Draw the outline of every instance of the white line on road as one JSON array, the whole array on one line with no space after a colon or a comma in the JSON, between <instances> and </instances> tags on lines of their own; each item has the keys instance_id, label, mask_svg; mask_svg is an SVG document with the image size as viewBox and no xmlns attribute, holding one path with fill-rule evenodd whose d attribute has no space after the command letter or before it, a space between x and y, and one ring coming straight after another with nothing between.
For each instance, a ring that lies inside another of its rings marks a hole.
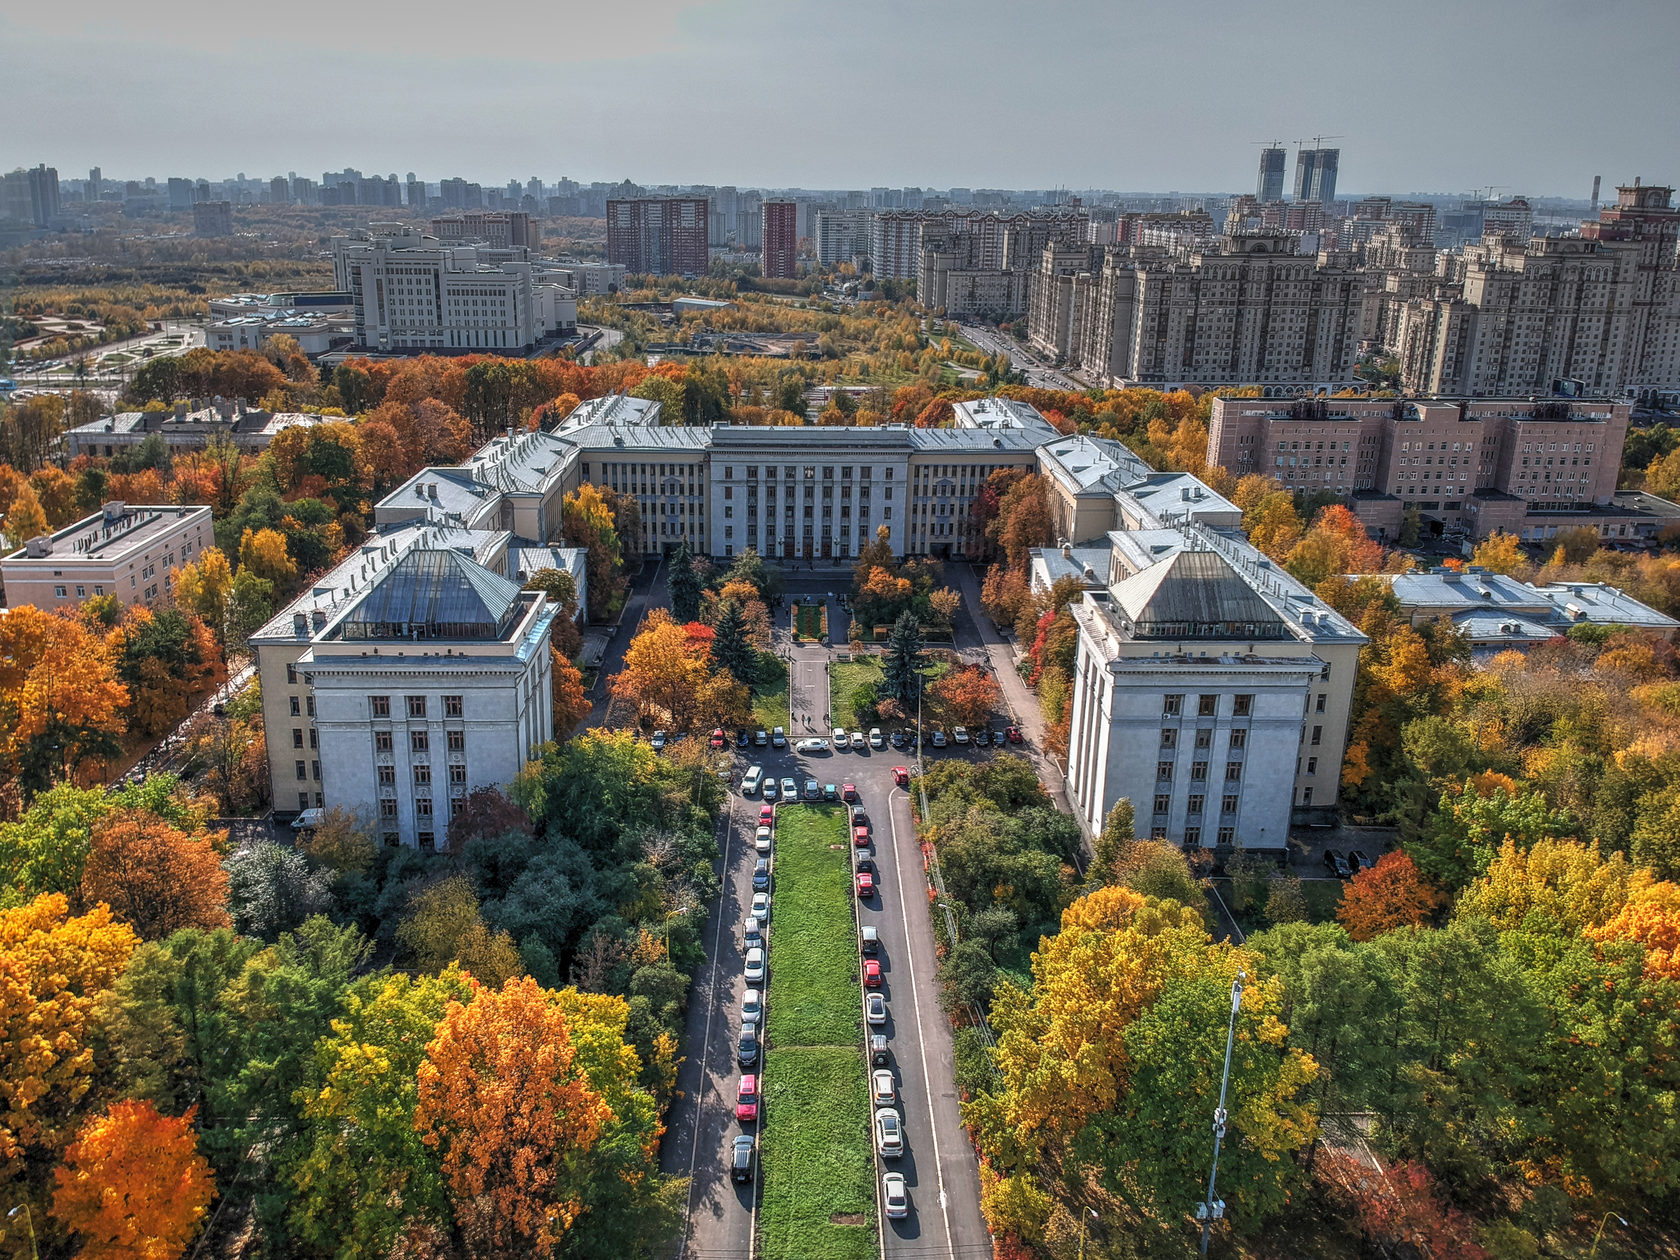
<instances>
[{"instance_id":1,"label":"white line on road","mask_svg":"<svg viewBox=\"0 0 1680 1260\"><path fill-rule=\"evenodd\" d=\"M929 1136L933 1148L940 1205L945 1227L948 1255L955 1260L955 1248L950 1224L942 1161L938 1147L938 1134L932 1122L933 1114L932 1082L926 1054L926 1037L922 1022L916 972L912 956L910 969L911 989L918 1035L918 1046L923 1068L923 1086L928 1092L926 1103L930 1123ZM897 882L901 917L904 926L907 951L913 954L912 935L907 912L902 875L902 857L899 847L894 813L891 804L891 797L903 790L895 788L889 795L888 820L893 835L895 876ZM908 792L904 792L905 800L909 801Z\"/></svg>"}]
</instances>

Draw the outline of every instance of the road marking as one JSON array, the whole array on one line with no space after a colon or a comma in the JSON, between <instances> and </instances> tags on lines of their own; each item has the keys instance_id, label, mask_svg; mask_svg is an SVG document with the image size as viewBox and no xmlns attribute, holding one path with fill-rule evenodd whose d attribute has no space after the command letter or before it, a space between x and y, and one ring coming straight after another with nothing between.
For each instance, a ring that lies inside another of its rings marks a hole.
<instances>
[{"instance_id":1,"label":"road marking","mask_svg":"<svg viewBox=\"0 0 1680 1260\"><path fill-rule=\"evenodd\" d=\"M931 1078L926 1053L926 1038L923 1028L919 998L918 976L913 959L912 933L909 924L902 877L902 863L897 840L896 821L890 798L902 792L908 804L908 792L895 787L889 794L888 821L893 838L895 874L900 904L900 914L905 930L906 949L910 954L911 990L918 1034L918 1049L922 1063L924 1088L931 1090ZM945 1227L948 1255L955 1260L954 1241L949 1220L948 1205L936 1127L933 1123L933 1107L930 1093L927 1104L940 1205Z\"/></svg>"},{"instance_id":2,"label":"road marking","mask_svg":"<svg viewBox=\"0 0 1680 1260\"><path fill-rule=\"evenodd\" d=\"M700 1059L701 1082L695 1104L694 1125L689 1174L690 1187L685 1208L685 1227L678 1260L685 1255L692 1228L694 1180L700 1134L703 1127L704 1101L709 1085L710 1072L707 1064L712 1020L716 1007L717 986L721 960L721 938L725 920L729 886L729 855L735 820L735 796L730 793L723 853L723 875L718 903L718 922L714 937L714 947L710 961L711 981ZM754 1188L754 1212L757 1200L757 1180L755 1167ZM749 1260L752 1253L752 1244L749 1239ZM757 1144L755 1140L755 1162L757 1155Z\"/></svg>"}]
</instances>

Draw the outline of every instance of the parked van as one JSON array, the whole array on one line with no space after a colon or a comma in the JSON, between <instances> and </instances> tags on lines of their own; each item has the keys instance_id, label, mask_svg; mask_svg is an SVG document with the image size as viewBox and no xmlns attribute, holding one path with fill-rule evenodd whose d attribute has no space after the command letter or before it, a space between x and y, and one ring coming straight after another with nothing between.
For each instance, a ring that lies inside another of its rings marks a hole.
<instances>
[{"instance_id":1,"label":"parked van","mask_svg":"<svg viewBox=\"0 0 1680 1260\"><path fill-rule=\"evenodd\" d=\"M741 791L744 796L754 796L759 792L763 779L763 768L755 765L750 767L742 778L741 785Z\"/></svg>"}]
</instances>

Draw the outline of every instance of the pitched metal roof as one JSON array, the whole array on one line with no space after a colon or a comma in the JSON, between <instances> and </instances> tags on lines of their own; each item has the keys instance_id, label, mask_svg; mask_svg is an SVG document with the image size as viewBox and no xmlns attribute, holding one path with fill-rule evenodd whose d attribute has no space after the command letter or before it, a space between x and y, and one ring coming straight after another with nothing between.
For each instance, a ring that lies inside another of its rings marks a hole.
<instances>
[{"instance_id":1,"label":"pitched metal roof","mask_svg":"<svg viewBox=\"0 0 1680 1260\"><path fill-rule=\"evenodd\" d=\"M1180 551L1159 563L1144 569L1112 587L1112 596L1138 638L1243 637L1284 637L1288 628L1271 606L1219 554L1209 551Z\"/></svg>"},{"instance_id":2,"label":"pitched metal roof","mask_svg":"<svg viewBox=\"0 0 1680 1260\"><path fill-rule=\"evenodd\" d=\"M481 639L499 638L518 605L521 587L454 549L416 548L406 553L343 620L344 638L448 638Z\"/></svg>"}]
</instances>

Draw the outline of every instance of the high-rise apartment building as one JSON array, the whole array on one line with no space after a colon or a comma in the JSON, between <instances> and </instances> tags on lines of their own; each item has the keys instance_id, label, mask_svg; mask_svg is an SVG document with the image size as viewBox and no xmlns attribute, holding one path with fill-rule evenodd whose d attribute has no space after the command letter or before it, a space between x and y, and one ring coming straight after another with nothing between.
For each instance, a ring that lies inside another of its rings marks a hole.
<instances>
[{"instance_id":1,"label":"high-rise apartment building","mask_svg":"<svg viewBox=\"0 0 1680 1260\"><path fill-rule=\"evenodd\" d=\"M233 235L232 202L227 200L197 202L193 205L194 235L203 238L229 237Z\"/></svg>"},{"instance_id":2,"label":"high-rise apartment building","mask_svg":"<svg viewBox=\"0 0 1680 1260\"><path fill-rule=\"evenodd\" d=\"M1339 149L1327 148L1298 150L1294 187L1294 201L1316 202L1326 207L1334 203L1339 163Z\"/></svg>"},{"instance_id":3,"label":"high-rise apartment building","mask_svg":"<svg viewBox=\"0 0 1680 1260\"><path fill-rule=\"evenodd\" d=\"M1256 194L1257 200L1263 204L1282 200L1286 168L1286 150L1280 147L1268 147L1261 150L1259 164Z\"/></svg>"},{"instance_id":4,"label":"high-rise apartment building","mask_svg":"<svg viewBox=\"0 0 1680 1260\"><path fill-rule=\"evenodd\" d=\"M856 258L868 257L871 214L866 208L842 209L825 208L816 213L813 233L815 248L819 263L824 266L851 262Z\"/></svg>"},{"instance_id":5,"label":"high-rise apartment building","mask_svg":"<svg viewBox=\"0 0 1680 1260\"><path fill-rule=\"evenodd\" d=\"M797 204L791 201L767 201L761 203L761 272L767 278L792 279L795 275L798 242L797 225Z\"/></svg>"},{"instance_id":6,"label":"high-rise apartment building","mask_svg":"<svg viewBox=\"0 0 1680 1260\"><path fill-rule=\"evenodd\" d=\"M705 276L709 267L709 205L706 197L654 198L609 199L606 204L608 262L622 264L630 274Z\"/></svg>"},{"instance_id":7,"label":"high-rise apartment building","mask_svg":"<svg viewBox=\"0 0 1680 1260\"><path fill-rule=\"evenodd\" d=\"M291 203L291 194L288 180L283 176L276 176L270 179L269 188L269 200L271 204L280 205L286 205Z\"/></svg>"}]
</instances>

